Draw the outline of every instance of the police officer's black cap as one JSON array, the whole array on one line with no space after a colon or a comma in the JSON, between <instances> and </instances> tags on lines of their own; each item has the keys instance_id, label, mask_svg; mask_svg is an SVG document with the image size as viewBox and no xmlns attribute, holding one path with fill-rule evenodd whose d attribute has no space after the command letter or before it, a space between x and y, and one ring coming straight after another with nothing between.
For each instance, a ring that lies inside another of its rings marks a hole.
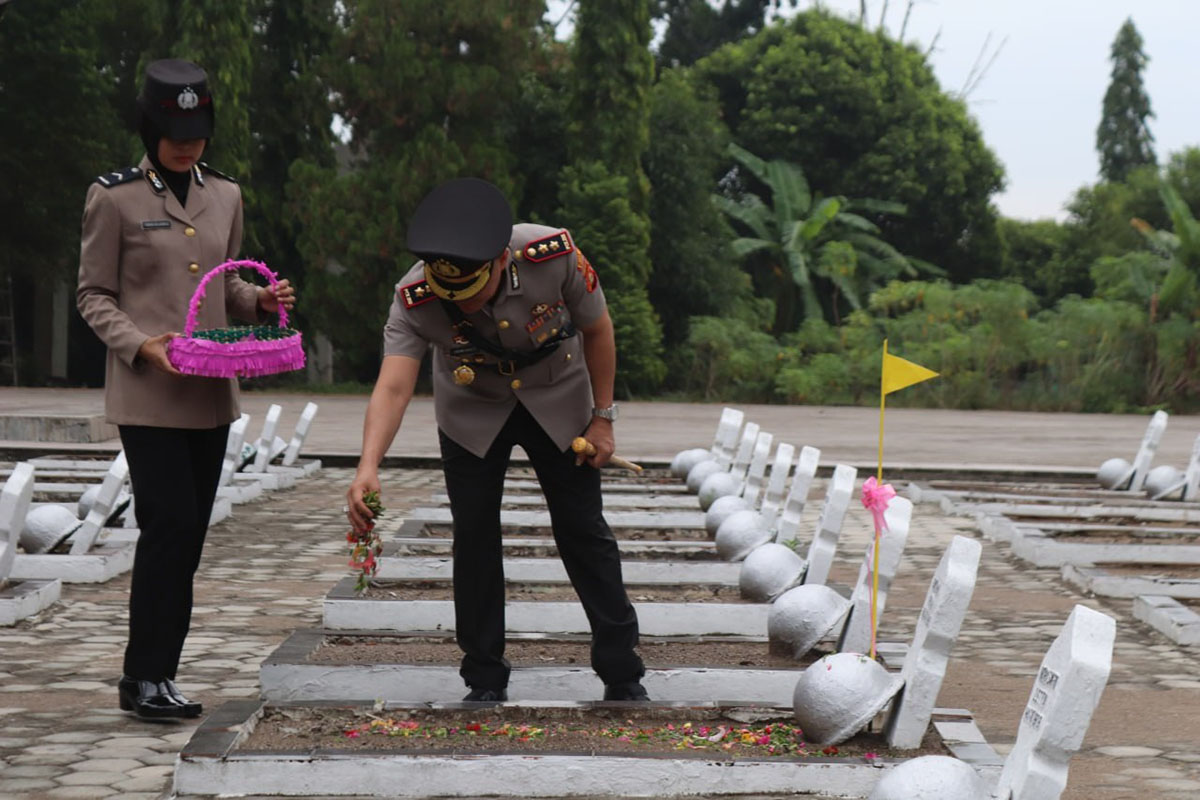
<instances>
[{"instance_id":1,"label":"police officer's black cap","mask_svg":"<svg viewBox=\"0 0 1200 800\"><path fill-rule=\"evenodd\" d=\"M214 120L213 102L204 70L193 62L179 59L164 59L151 62L146 68L142 90L137 102L141 111L154 125L163 137L176 140L207 139L213 136Z\"/></svg>"},{"instance_id":2,"label":"police officer's black cap","mask_svg":"<svg viewBox=\"0 0 1200 800\"><path fill-rule=\"evenodd\" d=\"M490 275L490 262L502 253L511 238L512 211L502 192L493 184L477 178L459 178L438 186L423 199L412 216L407 233L407 248L425 262L426 281L437 296L452 300L465 300L482 289Z\"/></svg>"}]
</instances>

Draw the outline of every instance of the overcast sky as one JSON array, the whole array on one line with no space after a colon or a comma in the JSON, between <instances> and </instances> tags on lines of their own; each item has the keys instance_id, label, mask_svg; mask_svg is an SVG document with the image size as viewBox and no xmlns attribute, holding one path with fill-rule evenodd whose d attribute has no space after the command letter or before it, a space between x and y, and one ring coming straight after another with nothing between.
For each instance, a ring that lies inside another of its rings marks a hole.
<instances>
[{"instance_id":1,"label":"overcast sky","mask_svg":"<svg viewBox=\"0 0 1200 800\"><path fill-rule=\"evenodd\" d=\"M1023 218L1064 217L1063 208L1077 188L1098 179L1095 133L1111 70L1108 58L1112 41L1125 18L1132 17L1151 61L1142 75L1156 116L1150 123L1160 161L1186 146L1200 146L1200 90L1195 79L1200 70L1200 0L917 0L904 38L925 49L941 29L930 61L945 90L961 91L989 34L992 49L1008 38L985 77L967 97L969 108L980 124L985 140L1006 167L1007 189L995 199L1004 215ZM897 35L908 0L890 0L886 27ZM826 8L858 18L859 0L821 0ZM566 0L549 0L549 17L554 20L561 18ZM876 26L884 0L868 0L868 15ZM803 0L802 6L811 8L815 0Z\"/></svg>"}]
</instances>

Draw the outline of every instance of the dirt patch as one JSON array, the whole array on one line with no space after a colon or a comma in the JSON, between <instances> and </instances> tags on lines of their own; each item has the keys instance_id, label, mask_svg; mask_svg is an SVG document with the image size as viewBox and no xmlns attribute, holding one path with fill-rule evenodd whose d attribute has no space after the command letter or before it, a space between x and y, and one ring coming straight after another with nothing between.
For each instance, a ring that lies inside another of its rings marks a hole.
<instances>
[{"instance_id":1,"label":"dirt patch","mask_svg":"<svg viewBox=\"0 0 1200 800\"><path fill-rule=\"evenodd\" d=\"M795 660L788 653L774 652L766 642L650 640L643 638L637 649L648 667L660 668L703 665L710 667L740 667L800 670L824 654L812 651L805 660ZM331 635L306 659L310 663L343 665L366 664L423 664L457 666L463 653L452 639L444 637L378 637ZM511 640L506 644L505 656L514 666L557 666L590 664L590 641L586 636L559 639Z\"/></svg>"},{"instance_id":2,"label":"dirt patch","mask_svg":"<svg viewBox=\"0 0 1200 800\"><path fill-rule=\"evenodd\" d=\"M1200 565L1152 564L1110 564L1103 563L1095 565L1102 569L1109 575L1114 577L1133 578L1179 580L1200 580Z\"/></svg>"},{"instance_id":3,"label":"dirt patch","mask_svg":"<svg viewBox=\"0 0 1200 800\"><path fill-rule=\"evenodd\" d=\"M1184 534L1177 532L1158 532L1150 530L1140 530L1124 532L1113 529L1102 529L1100 530L1073 530L1065 531L1043 530L1047 537L1060 542L1092 544L1148 544L1153 545L1176 544L1181 540L1189 542L1194 538L1194 534Z\"/></svg>"},{"instance_id":4,"label":"dirt patch","mask_svg":"<svg viewBox=\"0 0 1200 800\"><path fill-rule=\"evenodd\" d=\"M615 708L502 707L482 710L400 709L377 712L351 708L268 708L249 739L242 746L243 751L308 751L317 748L357 751L395 750L412 752L630 754L676 758L685 757L726 760L741 758L791 760L865 757L896 758L947 753L934 733L928 734L920 751L890 751L880 733L863 733L836 747L823 748L807 743L790 715L778 709L749 707L723 710L651 706L632 708L626 706Z\"/></svg>"},{"instance_id":5,"label":"dirt patch","mask_svg":"<svg viewBox=\"0 0 1200 800\"><path fill-rule=\"evenodd\" d=\"M668 585L657 586L626 584L627 592L632 602L725 603L747 603L740 596L738 587L718 584ZM392 581L374 580L364 596L368 599L391 600L453 600L453 590L450 581ZM578 602L578 596L569 584L546 584L509 582L506 587L507 602Z\"/></svg>"},{"instance_id":6,"label":"dirt patch","mask_svg":"<svg viewBox=\"0 0 1200 800\"><path fill-rule=\"evenodd\" d=\"M611 529L615 538L620 540L653 542L686 541L709 541L710 537L704 528L649 528L615 527ZM549 526L504 525L501 530L502 538L553 538L553 533ZM429 523L424 525L416 535L426 537L452 539L452 529L449 524Z\"/></svg>"}]
</instances>

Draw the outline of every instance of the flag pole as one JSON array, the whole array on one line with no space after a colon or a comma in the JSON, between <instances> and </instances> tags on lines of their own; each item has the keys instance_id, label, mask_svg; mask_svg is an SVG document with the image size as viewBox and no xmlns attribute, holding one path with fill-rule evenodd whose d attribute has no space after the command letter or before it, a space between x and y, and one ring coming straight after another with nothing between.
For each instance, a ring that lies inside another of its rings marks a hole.
<instances>
[{"instance_id":1,"label":"flag pole","mask_svg":"<svg viewBox=\"0 0 1200 800\"><path fill-rule=\"evenodd\" d=\"M874 534L872 578L871 611L871 631L870 658L874 660L876 655L877 609L881 530L876 522ZM881 363L880 405L879 435L877 469L877 483L882 484L882 471L884 424L885 405L886 393L884 389L884 370L887 358L887 338L883 343L883 353Z\"/></svg>"}]
</instances>

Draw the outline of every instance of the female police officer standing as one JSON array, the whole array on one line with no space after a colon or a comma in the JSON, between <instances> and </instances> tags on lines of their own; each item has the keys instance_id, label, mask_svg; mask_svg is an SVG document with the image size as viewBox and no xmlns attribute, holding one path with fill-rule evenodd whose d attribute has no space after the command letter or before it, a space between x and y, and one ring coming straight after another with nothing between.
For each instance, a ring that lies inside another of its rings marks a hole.
<instances>
[{"instance_id":1,"label":"female police officer standing","mask_svg":"<svg viewBox=\"0 0 1200 800\"><path fill-rule=\"evenodd\" d=\"M167 344L186 318L190 299L206 271L239 253L243 226L241 193L236 183L199 161L214 128L213 102L203 69L190 62L169 58L149 64L138 103L141 137L148 150L140 165L100 176L89 189L84 212L77 303L81 314L107 347L105 404L107 419L118 427L129 465L140 532L132 574L128 641L119 688L120 707L147 718L199 716L203 708L180 693L173 683L192 610L192 579L199 562L216 491L230 422L239 416L236 381L181 375L167 359ZM209 287L198 318L201 329L226 325L226 312L246 321L294 304L294 291L282 280L273 290L258 287L226 272L224 283Z\"/></svg>"}]
</instances>

